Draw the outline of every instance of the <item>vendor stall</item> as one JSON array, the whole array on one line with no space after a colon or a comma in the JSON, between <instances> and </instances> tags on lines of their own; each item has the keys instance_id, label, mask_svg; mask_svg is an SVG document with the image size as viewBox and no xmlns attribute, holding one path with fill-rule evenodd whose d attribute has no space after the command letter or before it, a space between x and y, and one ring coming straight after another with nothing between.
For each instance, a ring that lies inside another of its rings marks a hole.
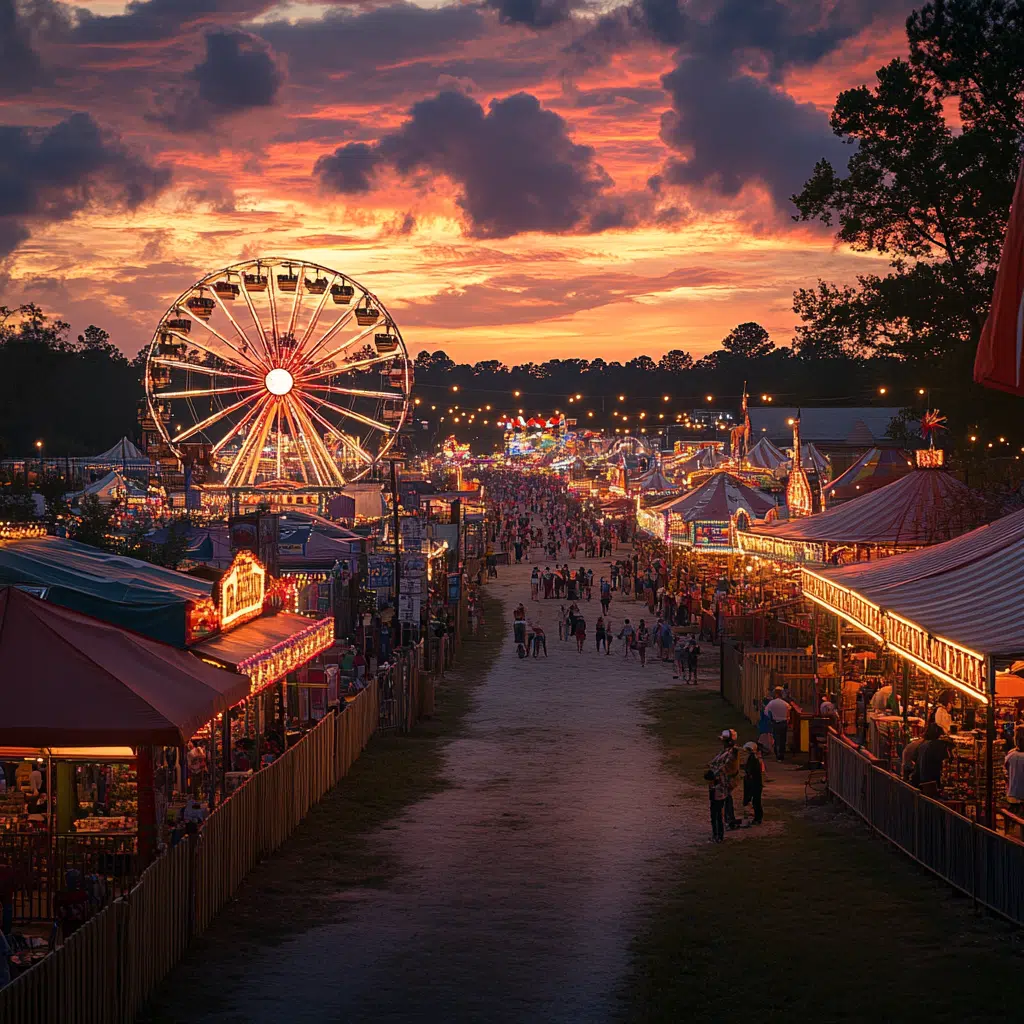
<instances>
[{"instance_id":1,"label":"vendor stall","mask_svg":"<svg viewBox=\"0 0 1024 1024\"><path fill-rule=\"evenodd\" d=\"M878 689L891 688L887 704L905 719L934 720L951 739L953 756L939 793L960 803L966 812L992 823L1002 795L998 770L1007 736L1024 717L1024 685L1017 675L1024 666L1024 512L1018 512L952 540L876 562L864 562L833 569L802 569L803 592L815 605L832 613L846 628L839 627L841 651L850 626L902 667L902 674L882 663ZM871 686L858 683L858 698L868 718ZM902 738L908 739L913 732L907 727Z\"/></svg>"}]
</instances>

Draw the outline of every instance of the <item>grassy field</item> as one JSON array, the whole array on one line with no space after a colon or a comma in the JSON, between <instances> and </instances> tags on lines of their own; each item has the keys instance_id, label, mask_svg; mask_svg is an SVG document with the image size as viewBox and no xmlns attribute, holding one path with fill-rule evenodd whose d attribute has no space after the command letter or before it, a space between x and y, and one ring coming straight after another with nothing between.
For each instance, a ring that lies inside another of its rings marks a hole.
<instances>
[{"instance_id":1,"label":"grassy field","mask_svg":"<svg viewBox=\"0 0 1024 1024\"><path fill-rule=\"evenodd\" d=\"M276 853L259 864L248 876L233 899L157 991L141 1021L160 1022L177 1020L175 1008L183 993L188 1004L215 1007L218 1002L218 969L228 977L243 974L246 954L337 917L342 905L335 896L353 887L387 885L397 867L373 852L367 838L413 803L445 787L442 770L445 743L459 734L464 718L472 705L474 688L483 681L499 650L506 631L500 601L484 597L486 625L476 637L464 640L456 668L448 672L437 693L435 714L406 735L375 735L350 772L309 814L289 839Z\"/></svg>"},{"instance_id":2,"label":"grassy field","mask_svg":"<svg viewBox=\"0 0 1024 1024\"><path fill-rule=\"evenodd\" d=\"M726 843L715 847L704 839L678 868L678 880L664 893L656 894L648 926L634 944L633 972L625 996L626 1015L631 1021L730 1020L742 1015L757 1020L861 1021L876 1018L892 1021L983 1021L1003 1019L1012 1013L1024 961L1020 934L981 912L869 832L865 825L831 804L804 804L802 789L784 800L768 784L765 792L766 826L727 834ZM699 814L708 814L702 773L721 728L736 727L742 742L753 738L753 728L716 695L672 689L656 692L649 706L669 765L693 786Z\"/></svg>"}]
</instances>

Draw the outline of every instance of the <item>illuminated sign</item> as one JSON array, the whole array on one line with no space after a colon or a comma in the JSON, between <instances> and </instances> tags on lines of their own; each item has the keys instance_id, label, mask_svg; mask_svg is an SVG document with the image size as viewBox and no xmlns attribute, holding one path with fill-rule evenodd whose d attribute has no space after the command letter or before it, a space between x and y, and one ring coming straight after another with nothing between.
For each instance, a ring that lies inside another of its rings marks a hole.
<instances>
[{"instance_id":1,"label":"illuminated sign","mask_svg":"<svg viewBox=\"0 0 1024 1024\"><path fill-rule=\"evenodd\" d=\"M817 563L822 565L825 561L825 551L822 543L769 536L739 531L737 535L739 548L743 553L767 557L776 560L804 564Z\"/></svg>"},{"instance_id":2,"label":"illuminated sign","mask_svg":"<svg viewBox=\"0 0 1024 1024\"><path fill-rule=\"evenodd\" d=\"M239 551L231 565L218 582L216 594L221 630L225 631L259 616L263 610L266 587L266 569L249 551Z\"/></svg>"},{"instance_id":3,"label":"illuminated sign","mask_svg":"<svg viewBox=\"0 0 1024 1024\"><path fill-rule=\"evenodd\" d=\"M693 543L695 547L708 548L730 548L730 540L729 523L709 521L707 522L694 522L693 527Z\"/></svg>"},{"instance_id":4,"label":"illuminated sign","mask_svg":"<svg viewBox=\"0 0 1024 1024\"><path fill-rule=\"evenodd\" d=\"M945 461L945 453L943 449L937 448L929 448L927 449L917 449L914 454L916 466L921 469L932 469L943 468Z\"/></svg>"}]
</instances>

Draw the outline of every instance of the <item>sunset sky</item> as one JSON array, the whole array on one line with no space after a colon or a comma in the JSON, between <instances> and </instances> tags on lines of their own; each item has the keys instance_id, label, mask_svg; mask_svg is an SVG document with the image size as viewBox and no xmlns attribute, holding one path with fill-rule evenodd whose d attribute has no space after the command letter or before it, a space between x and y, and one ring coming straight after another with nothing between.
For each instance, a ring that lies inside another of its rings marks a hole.
<instances>
[{"instance_id":1,"label":"sunset sky","mask_svg":"<svg viewBox=\"0 0 1024 1024\"><path fill-rule=\"evenodd\" d=\"M827 230L792 223L788 201L822 155L842 161L847 150L829 132L827 117L838 89L872 82L875 69L906 50L903 24L910 8L878 0L638 0L623 6L595 6L576 0L492 0L486 3L292 3L269 0L99 0L79 6L51 0L0 0L0 303L35 302L71 321L76 333L96 322L131 356L146 342L169 302L201 274L250 256L293 253L343 271L375 291L397 319L411 351L442 348L457 360L658 356L671 347L706 353L738 322L757 319L784 343L793 330L792 291L820 277L843 282L880 265L877 258L836 248Z\"/></svg>"}]
</instances>

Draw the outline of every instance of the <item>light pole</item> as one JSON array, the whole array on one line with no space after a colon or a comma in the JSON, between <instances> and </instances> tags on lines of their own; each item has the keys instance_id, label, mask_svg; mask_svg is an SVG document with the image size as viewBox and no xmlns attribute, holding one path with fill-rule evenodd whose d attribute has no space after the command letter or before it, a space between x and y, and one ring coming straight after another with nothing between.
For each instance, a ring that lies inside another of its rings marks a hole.
<instances>
[{"instance_id":1,"label":"light pole","mask_svg":"<svg viewBox=\"0 0 1024 1024\"><path fill-rule=\"evenodd\" d=\"M400 455L388 455L384 458L390 465L390 481L392 496L393 515L394 569L395 609L393 646L396 650L402 644L402 629L399 609L401 585L400 534L400 523L397 465L405 461L404 456Z\"/></svg>"},{"instance_id":2,"label":"light pole","mask_svg":"<svg viewBox=\"0 0 1024 1024\"><path fill-rule=\"evenodd\" d=\"M39 460L38 479L37 484L42 480L43 474L43 441L38 439L35 443Z\"/></svg>"}]
</instances>

